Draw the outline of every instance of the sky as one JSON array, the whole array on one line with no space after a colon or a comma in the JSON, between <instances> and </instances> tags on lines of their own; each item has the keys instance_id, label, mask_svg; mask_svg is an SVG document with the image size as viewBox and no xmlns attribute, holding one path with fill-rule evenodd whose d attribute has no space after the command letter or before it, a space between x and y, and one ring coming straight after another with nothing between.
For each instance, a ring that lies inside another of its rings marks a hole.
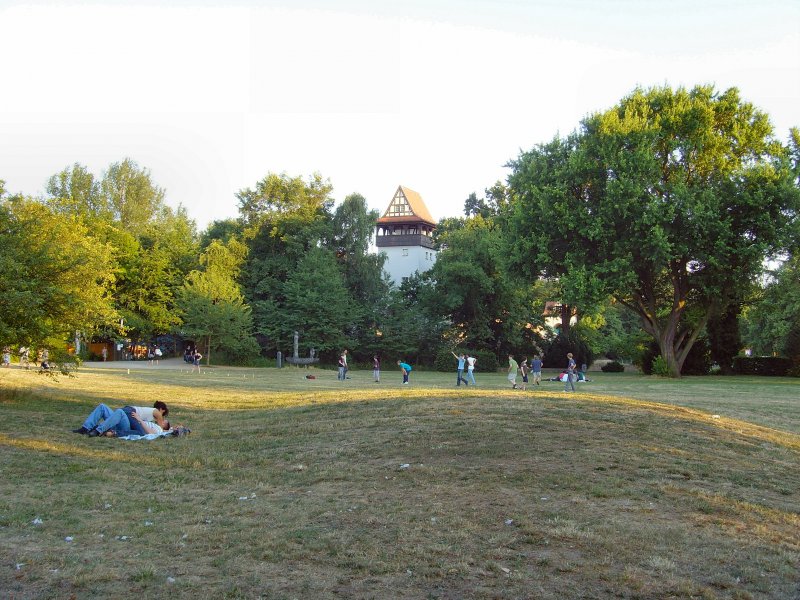
<instances>
[{"instance_id":1,"label":"sky","mask_svg":"<svg viewBox=\"0 0 800 600\"><path fill-rule=\"evenodd\" d=\"M109 165L129 157L148 170L172 207L183 205L202 231L213 220L238 217L237 193L274 172L307 178L316 171L331 182L336 202L355 192L364 196L369 206L383 213L400 184L419 192L435 219L463 214L464 201L473 192L482 197L486 188L509 175L504 165L526 150L577 129L583 117L612 107L637 87L713 85L720 91L737 86L743 98L770 115L778 140L787 141L789 128L800 125L800 3L796 0L671 0L545 0L273 1L115 2L0 2L0 176L9 192L40 196L50 176L77 162L99 177Z\"/></svg>"}]
</instances>

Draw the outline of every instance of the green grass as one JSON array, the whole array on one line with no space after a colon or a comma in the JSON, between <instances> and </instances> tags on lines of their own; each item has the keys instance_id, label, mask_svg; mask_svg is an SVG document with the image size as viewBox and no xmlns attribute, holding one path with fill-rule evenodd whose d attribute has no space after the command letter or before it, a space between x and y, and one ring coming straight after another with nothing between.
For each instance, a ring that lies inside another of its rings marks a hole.
<instances>
[{"instance_id":1,"label":"green grass","mask_svg":"<svg viewBox=\"0 0 800 600\"><path fill-rule=\"evenodd\" d=\"M318 379L306 380L302 370L207 369L201 376L175 370L111 370L95 368L57 381L13 369L0 374L0 554L0 596L18 598L192 597L197 598L576 598L790 598L798 596L800 548L800 434L800 380L770 378L689 378L673 381L623 374L598 374L575 394L563 394L563 385L553 381L529 392L511 391L503 375L478 375L478 387L455 388L452 375L413 371L410 386L401 386L399 372L386 372L378 385L367 371L352 371L352 380L338 382L334 371L313 371ZM173 419L194 429L190 437L141 443L88 438L70 433L98 401L114 405L150 403L157 398L169 402Z\"/></svg>"}]
</instances>

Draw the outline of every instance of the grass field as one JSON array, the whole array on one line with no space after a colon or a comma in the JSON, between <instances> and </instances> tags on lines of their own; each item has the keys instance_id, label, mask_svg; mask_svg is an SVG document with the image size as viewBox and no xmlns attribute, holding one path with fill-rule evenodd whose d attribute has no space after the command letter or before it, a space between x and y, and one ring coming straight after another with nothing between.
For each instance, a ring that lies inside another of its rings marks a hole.
<instances>
[{"instance_id":1,"label":"grass field","mask_svg":"<svg viewBox=\"0 0 800 600\"><path fill-rule=\"evenodd\" d=\"M413 371L410 386L401 386L399 372L385 372L379 385L365 370L340 383L333 371L282 370L206 369L202 376L177 369L103 369L87 367L76 377L56 380L15 369L0 371L0 598L556 598L800 598L800 380L779 378L686 378L675 382L629 374L598 374L569 395L557 381L527 392L509 390L504 375L477 374L479 386L455 388L455 375ZM194 432L185 438L130 442L71 434L95 404L150 404L158 398L170 403L172 421L187 424Z\"/></svg>"}]
</instances>

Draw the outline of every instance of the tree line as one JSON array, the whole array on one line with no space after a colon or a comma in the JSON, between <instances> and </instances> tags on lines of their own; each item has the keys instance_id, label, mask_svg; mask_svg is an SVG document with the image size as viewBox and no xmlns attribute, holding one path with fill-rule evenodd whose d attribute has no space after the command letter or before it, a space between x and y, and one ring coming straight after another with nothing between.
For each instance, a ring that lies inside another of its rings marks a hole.
<instances>
[{"instance_id":1,"label":"tree line","mask_svg":"<svg viewBox=\"0 0 800 600\"><path fill-rule=\"evenodd\" d=\"M383 271L383 256L369 250L378 215L358 193L336 202L330 182L318 173L305 178L273 173L237 193L238 217L212 223L201 233L182 207L171 209L148 171L129 159L111 165L98 178L78 163L50 177L42 198L10 193L0 186L0 344L61 347L76 335L86 339L147 341L166 333L196 341L209 361L248 364L291 351L293 331L299 331L302 355L313 348L328 362L344 347L365 363L373 354L420 363L447 362L451 348L468 348L485 354L484 366L505 355L543 353L548 367L571 349L583 363L598 355L630 359L655 355L665 373L679 375L694 354L703 353L726 370L745 344L757 352L800 357L800 280L798 274L800 136L795 128L787 145L777 141L767 115L741 99L736 89L718 92L708 85L690 89L637 89L611 109L586 117L574 132L533 147L509 161L509 178L465 199L463 216L441 219L434 236L439 258L432 269L402 282L390 282ZM545 307L557 312L561 324L550 329L545 322Z\"/></svg>"}]
</instances>

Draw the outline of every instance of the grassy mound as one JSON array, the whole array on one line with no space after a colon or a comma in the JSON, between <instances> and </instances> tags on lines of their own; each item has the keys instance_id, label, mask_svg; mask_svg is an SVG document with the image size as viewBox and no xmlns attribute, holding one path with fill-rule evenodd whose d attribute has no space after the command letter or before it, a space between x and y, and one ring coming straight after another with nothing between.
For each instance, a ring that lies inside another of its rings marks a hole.
<instances>
[{"instance_id":1,"label":"grassy mound","mask_svg":"<svg viewBox=\"0 0 800 600\"><path fill-rule=\"evenodd\" d=\"M797 404L797 388L771 388L772 403L758 403L750 393L730 391L726 411L708 412L703 405L720 401L720 389L748 388L750 379L665 382L607 375L569 395L555 382L529 392L508 390L503 375L479 377L479 387L456 388L450 374L412 373L412 386L401 386L394 371L376 385L368 372L353 372L351 381L337 382L335 373L318 371L313 381L297 370L209 369L201 376L174 371L136 371L97 369L60 382L12 370L0 379L2 470L4 484L0 488L0 552L8 558L0 574L0 589L13 598L130 597L252 598L257 597L570 598L579 597L682 598L788 598L797 594L800 519L798 512L800 437L793 427L775 427L775 406ZM194 429L190 437L143 442L90 438L69 433L98 401L113 405L150 403L157 398L170 402L173 419ZM685 394L687 402L654 402L658 385L673 400Z\"/></svg>"}]
</instances>

